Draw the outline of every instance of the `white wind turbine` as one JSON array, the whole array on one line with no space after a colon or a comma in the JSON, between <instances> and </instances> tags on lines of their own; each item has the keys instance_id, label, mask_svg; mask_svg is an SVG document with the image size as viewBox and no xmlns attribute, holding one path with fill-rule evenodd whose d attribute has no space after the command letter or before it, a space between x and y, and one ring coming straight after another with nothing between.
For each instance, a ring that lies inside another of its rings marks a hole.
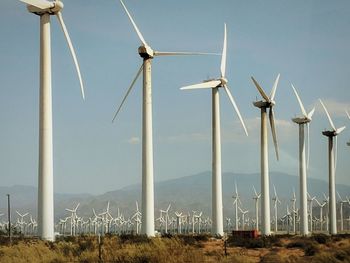
<instances>
[{"instance_id":1,"label":"white wind turbine","mask_svg":"<svg viewBox=\"0 0 350 263\"><path fill-rule=\"evenodd\" d=\"M170 203L166 210L164 210L160 209L161 216L162 218L162 214L166 215L164 217L165 231L166 235L168 233L169 215L169 210L171 206L171 205Z\"/></svg>"},{"instance_id":2,"label":"white wind turbine","mask_svg":"<svg viewBox=\"0 0 350 263\"><path fill-rule=\"evenodd\" d=\"M207 80L202 83L183 87L180 90L203 89L212 89L212 219L213 223L212 228L212 234L221 236L224 234L223 227L223 214L222 191L221 157L221 146L220 104L219 89L223 87L238 116L247 136L248 133L238 108L234 99L227 85L228 80L225 77L226 67L227 39L226 24L224 26L224 40L223 47L220 70L222 75L217 79Z\"/></svg>"},{"instance_id":3,"label":"white wind turbine","mask_svg":"<svg viewBox=\"0 0 350 263\"><path fill-rule=\"evenodd\" d=\"M261 194L259 192L259 195L256 191L255 187L253 185L254 194L253 199L255 203L255 207L256 223L256 227L255 225L256 230L259 230L259 207L258 207L260 196L261 198Z\"/></svg>"},{"instance_id":4,"label":"white wind turbine","mask_svg":"<svg viewBox=\"0 0 350 263\"><path fill-rule=\"evenodd\" d=\"M347 201L347 200L342 199L342 198L339 193L338 191L337 194L339 199L340 207L340 231L343 231L344 229L344 228L343 221L344 223L343 216L343 204L348 202Z\"/></svg>"},{"instance_id":5,"label":"white wind turbine","mask_svg":"<svg viewBox=\"0 0 350 263\"><path fill-rule=\"evenodd\" d=\"M233 203L233 204L235 207L235 229L237 232L238 228L238 202L240 202L241 203L237 188L237 185L235 181L235 194L232 196L234 200Z\"/></svg>"},{"instance_id":6,"label":"white wind turbine","mask_svg":"<svg viewBox=\"0 0 350 263\"><path fill-rule=\"evenodd\" d=\"M296 201L297 200L296 197L295 190L293 187L293 195L290 201L291 201L292 205L292 217L293 229L293 233L296 234L296 214L297 216Z\"/></svg>"},{"instance_id":7,"label":"white wind turbine","mask_svg":"<svg viewBox=\"0 0 350 263\"><path fill-rule=\"evenodd\" d=\"M250 211L248 210L243 210L240 206L239 209L242 215L242 230L245 230L245 214L246 214Z\"/></svg>"},{"instance_id":8,"label":"white wind turbine","mask_svg":"<svg viewBox=\"0 0 350 263\"><path fill-rule=\"evenodd\" d=\"M323 231L323 207L328 203L326 199L322 204L316 199L315 200L316 202L320 208L320 230Z\"/></svg>"},{"instance_id":9,"label":"white wind turbine","mask_svg":"<svg viewBox=\"0 0 350 263\"><path fill-rule=\"evenodd\" d=\"M39 16L40 16L40 87L39 138L39 145L38 198L38 234L42 239L54 241L54 213L53 190L53 154L52 131L52 112L51 79L51 47L50 24L50 15L56 15L60 24L69 47L75 65L79 80L83 99L84 97L84 92L82 80L79 67L73 47L61 13L64 4L58 0L52 2L45 0L19 0L27 4L28 11Z\"/></svg>"},{"instance_id":10,"label":"white wind turbine","mask_svg":"<svg viewBox=\"0 0 350 263\"><path fill-rule=\"evenodd\" d=\"M310 144L309 131L309 123L311 122L315 109L314 107L309 113L307 113L303 104L294 86L291 84L293 90L297 99L303 116L301 117L294 118L291 120L299 125L299 158L300 194L301 226L300 230L302 235L309 235L308 225L307 200L307 176L306 172L309 165ZM305 124L307 128L307 163L305 156Z\"/></svg>"},{"instance_id":11,"label":"white wind turbine","mask_svg":"<svg viewBox=\"0 0 350 263\"><path fill-rule=\"evenodd\" d=\"M274 198L273 196L272 201L274 202L273 206L274 204L274 215L275 219L274 217L275 225L275 234L277 233L278 229L278 216L277 207L277 203L280 203L281 205L281 202L278 197L277 194L276 190L275 185L273 185L274 191Z\"/></svg>"},{"instance_id":12,"label":"white wind turbine","mask_svg":"<svg viewBox=\"0 0 350 263\"><path fill-rule=\"evenodd\" d=\"M261 226L262 230L262 235L271 235L270 226L270 210L269 179L268 158L268 154L267 123L267 116L266 109L269 108L269 118L272 134L277 160L279 159L277 139L275 125L275 121L273 108L275 104L275 96L280 74L278 74L273 86L270 96L267 96L263 89L255 79L251 77L256 87L264 100L254 102L253 105L261 109L261 190L262 204L261 208L262 214Z\"/></svg>"},{"instance_id":13,"label":"white wind turbine","mask_svg":"<svg viewBox=\"0 0 350 263\"><path fill-rule=\"evenodd\" d=\"M308 206L309 206L310 223L310 230L312 233L313 229L313 220L312 222L313 218L313 202L316 198L316 196L311 197L311 196L308 192L307 194L308 198L307 200L309 204Z\"/></svg>"},{"instance_id":14,"label":"white wind turbine","mask_svg":"<svg viewBox=\"0 0 350 263\"><path fill-rule=\"evenodd\" d=\"M144 38L122 0L120 1L141 42L141 46L138 49L138 54L142 57L143 62L125 95L113 118L114 121L140 74L143 70L143 89L142 112L142 223L141 232L149 236L155 236L154 221L154 199L153 166L153 139L152 116L152 96L151 73L151 62L154 57L159 56L188 55L201 55L209 53L191 52L162 52L153 50Z\"/></svg>"},{"instance_id":15,"label":"white wind turbine","mask_svg":"<svg viewBox=\"0 0 350 263\"><path fill-rule=\"evenodd\" d=\"M335 181L335 173L337 162L337 135L341 133L345 128L345 126L337 129L334 124L329 114L327 109L323 103L321 99L319 99L320 102L325 111L332 129L333 130L328 130L321 132L324 136L328 137L328 150L329 172L329 220L330 220L329 224L330 228L329 231L331 235L337 234L336 219L336 204ZM334 155L333 137L335 137L335 153Z\"/></svg>"},{"instance_id":16,"label":"white wind turbine","mask_svg":"<svg viewBox=\"0 0 350 263\"><path fill-rule=\"evenodd\" d=\"M77 210L80 205L80 203L78 203L76 207L72 209L68 209L68 208L65 209L66 211L71 212L70 221L71 221L70 225L71 223L71 233L69 233L73 236L75 236L76 232L77 222Z\"/></svg>"}]
</instances>

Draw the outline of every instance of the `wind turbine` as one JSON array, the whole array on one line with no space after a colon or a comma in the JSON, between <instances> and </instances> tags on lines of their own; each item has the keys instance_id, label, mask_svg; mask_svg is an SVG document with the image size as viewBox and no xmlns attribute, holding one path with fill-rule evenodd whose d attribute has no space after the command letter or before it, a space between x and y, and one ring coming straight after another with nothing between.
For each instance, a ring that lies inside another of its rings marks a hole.
<instances>
[{"instance_id":1,"label":"wind turbine","mask_svg":"<svg viewBox=\"0 0 350 263\"><path fill-rule=\"evenodd\" d=\"M258 232L259 228L259 213L258 215L259 210L258 206L260 197L261 197L261 194L257 194L255 187L253 186L254 193L255 195L254 194L253 199L255 202L255 206L256 222L256 229Z\"/></svg>"},{"instance_id":2,"label":"wind turbine","mask_svg":"<svg viewBox=\"0 0 350 263\"><path fill-rule=\"evenodd\" d=\"M313 202L316 198L316 196L311 197L311 196L308 192L307 194L308 198L307 200L309 204L309 208L310 220L310 229L311 233L313 230L313 226L312 222L313 216Z\"/></svg>"},{"instance_id":3,"label":"wind turbine","mask_svg":"<svg viewBox=\"0 0 350 263\"><path fill-rule=\"evenodd\" d=\"M331 235L337 234L336 219L336 204L335 181L335 174L337 158L337 135L341 133L345 128L345 126L337 129L334 124L329 114L327 109L323 103L321 99L319 99L320 102L325 111L332 129L333 130L328 130L321 132L324 136L328 137L328 148L329 154L328 152L329 170L329 220L330 220L329 224L330 228L329 231ZM336 145L335 155L334 156L333 137L335 137L335 141Z\"/></svg>"},{"instance_id":4,"label":"wind turbine","mask_svg":"<svg viewBox=\"0 0 350 263\"><path fill-rule=\"evenodd\" d=\"M269 179L268 158L268 154L267 123L267 113L266 111L269 107L269 118L272 134L277 160L279 159L277 139L275 127L275 121L273 108L275 104L275 96L280 74L278 74L273 86L270 96L267 96L263 89L255 79L251 77L256 87L263 98L263 100L254 102L253 105L256 107L261 109L261 186L262 208L261 206L262 216L261 225L262 231L262 235L271 235L270 226L270 210Z\"/></svg>"},{"instance_id":5,"label":"wind turbine","mask_svg":"<svg viewBox=\"0 0 350 263\"><path fill-rule=\"evenodd\" d=\"M293 90L297 99L303 116L301 117L293 118L292 121L299 125L299 172L300 180L300 197L301 223L300 227L301 235L309 235L308 225L307 200L307 176L306 172L309 165L310 144L309 131L309 123L311 122L315 109L314 107L309 113L307 113L303 104L294 86L291 84ZM307 127L307 139L308 137L307 146L307 163L305 160L305 124Z\"/></svg>"},{"instance_id":6,"label":"wind turbine","mask_svg":"<svg viewBox=\"0 0 350 263\"><path fill-rule=\"evenodd\" d=\"M240 206L239 209L242 215L242 230L245 230L245 214L249 212L249 210L243 210Z\"/></svg>"},{"instance_id":7,"label":"wind turbine","mask_svg":"<svg viewBox=\"0 0 350 263\"><path fill-rule=\"evenodd\" d=\"M275 224L275 234L277 233L278 229L278 218L277 207L277 203L281 203L281 202L278 197L277 194L276 190L275 185L273 185L274 191L274 197L272 199L274 202L274 208Z\"/></svg>"},{"instance_id":8,"label":"wind turbine","mask_svg":"<svg viewBox=\"0 0 350 263\"><path fill-rule=\"evenodd\" d=\"M227 85L228 80L225 77L226 67L227 39L226 24L224 26L224 39L220 70L221 72L221 77L215 79L203 81L203 83L182 87L181 90L202 89L212 89L212 219L213 223L212 228L212 234L223 236L224 233L223 228L223 214L222 191L221 157L221 136L220 131L221 127L220 122L220 105L219 88L223 88L232 104L241 122L247 136L248 133L238 108L234 99Z\"/></svg>"},{"instance_id":9,"label":"wind turbine","mask_svg":"<svg viewBox=\"0 0 350 263\"><path fill-rule=\"evenodd\" d=\"M143 88L142 111L142 225L141 230L142 234L146 234L148 236L155 236L154 221L154 194L153 171L153 144L152 111L152 96L151 73L151 62L154 57L159 56L190 55L202 55L210 53L190 52L162 52L153 50L149 44L145 40L125 5L122 0L120 1L141 42L141 46L137 49L139 54L143 60L142 64L125 95L113 118L114 121L140 74L143 70Z\"/></svg>"},{"instance_id":10,"label":"wind turbine","mask_svg":"<svg viewBox=\"0 0 350 263\"><path fill-rule=\"evenodd\" d=\"M340 207L340 229L341 233L344 229L343 222L344 222L343 217L343 204L348 202L347 201L347 200L342 199L342 198L339 193L338 191L337 194L339 199Z\"/></svg>"},{"instance_id":11,"label":"wind turbine","mask_svg":"<svg viewBox=\"0 0 350 263\"><path fill-rule=\"evenodd\" d=\"M296 216L297 212L296 207L296 199L297 201L296 197L295 190L293 187L293 195L290 201L291 201L292 205L292 213L290 213L294 216L292 216L293 228L293 233L296 234Z\"/></svg>"},{"instance_id":12,"label":"wind turbine","mask_svg":"<svg viewBox=\"0 0 350 263\"><path fill-rule=\"evenodd\" d=\"M232 196L234 200L233 203L233 204L235 207L235 229L237 232L238 228L238 202L240 202L241 203L237 188L237 185L235 181L235 194Z\"/></svg>"},{"instance_id":13,"label":"wind turbine","mask_svg":"<svg viewBox=\"0 0 350 263\"><path fill-rule=\"evenodd\" d=\"M168 226L169 214L169 210L171 206L171 205L170 203L166 210L164 210L160 209L161 216L162 218L162 214L165 214L164 223L165 221L165 232L167 235L168 231Z\"/></svg>"},{"instance_id":14,"label":"wind turbine","mask_svg":"<svg viewBox=\"0 0 350 263\"><path fill-rule=\"evenodd\" d=\"M45 0L19 0L27 4L28 11L32 13L40 16L40 97L39 128L39 145L38 198L38 234L42 239L54 241L54 213L53 190L53 154L52 131L52 112L51 79L51 47L50 24L50 15L56 15L68 44L75 66L79 79L82 95L84 100L84 92L82 80L79 67L73 46L62 16L61 11L63 7L63 3L58 0L52 2Z\"/></svg>"},{"instance_id":15,"label":"wind turbine","mask_svg":"<svg viewBox=\"0 0 350 263\"><path fill-rule=\"evenodd\" d=\"M76 232L77 220L78 216L77 218L77 210L80 205L80 203L78 203L76 207L72 209L70 209L66 208L65 210L69 212L71 212L70 220L71 222L71 236L75 236Z\"/></svg>"}]
</instances>

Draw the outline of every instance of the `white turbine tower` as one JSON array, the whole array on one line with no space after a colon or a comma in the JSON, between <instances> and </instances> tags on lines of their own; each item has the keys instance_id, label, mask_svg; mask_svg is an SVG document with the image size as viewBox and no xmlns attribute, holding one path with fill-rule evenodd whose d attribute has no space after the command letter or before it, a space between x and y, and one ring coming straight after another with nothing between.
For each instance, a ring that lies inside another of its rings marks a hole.
<instances>
[{"instance_id":1,"label":"white turbine tower","mask_svg":"<svg viewBox=\"0 0 350 263\"><path fill-rule=\"evenodd\" d=\"M274 191L274 197L272 199L274 203L273 206L274 204L274 215L275 219L274 217L275 225L275 234L277 233L278 229L278 216L277 207L277 203L281 203L281 202L278 197L277 194L276 190L275 185L273 185Z\"/></svg>"},{"instance_id":2,"label":"white turbine tower","mask_svg":"<svg viewBox=\"0 0 350 263\"><path fill-rule=\"evenodd\" d=\"M320 102L325 111L332 129L333 130L328 130L321 132L324 136L328 137L328 147L329 154L328 152L329 168L329 224L329 233L333 235L337 234L336 219L336 204L335 181L335 174L337 158L337 135L341 133L345 128L345 126L337 129L334 124L329 114L327 109L320 98ZM335 137L335 153L334 155L333 137Z\"/></svg>"},{"instance_id":3,"label":"white turbine tower","mask_svg":"<svg viewBox=\"0 0 350 263\"><path fill-rule=\"evenodd\" d=\"M269 183L268 154L267 124L267 114L266 109L269 108L269 118L272 134L277 160L279 159L277 139L275 127L275 121L273 108L275 104L275 96L280 74L278 74L273 86L270 96L267 96L263 89L255 79L251 77L256 87L264 100L254 102L253 105L261 109L261 197L262 207L261 205L262 217L261 224L262 232L261 230L262 235L271 235L270 226L270 206Z\"/></svg>"},{"instance_id":4,"label":"white turbine tower","mask_svg":"<svg viewBox=\"0 0 350 263\"><path fill-rule=\"evenodd\" d=\"M310 141L309 134L309 123L311 122L315 109L314 107L309 113L307 113L301 100L296 90L293 85L291 85L297 99L303 116L301 117L294 118L291 120L299 125L299 159L300 193L300 206L301 214L300 221L301 219L300 229L301 235L309 235L308 224L307 199L307 169L309 165ZM305 156L305 124L307 127L307 136L308 140L307 145L307 163Z\"/></svg>"},{"instance_id":5,"label":"white turbine tower","mask_svg":"<svg viewBox=\"0 0 350 263\"><path fill-rule=\"evenodd\" d=\"M58 0L52 2L45 0L19 0L27 4L28 11L39 16L40 16L40 87L39 140L39 145L38 198L38 234L42 239L54 241L54 213L53 190L53 154L52 131L52 112L51 79L51 47L50 24L50 15L56 15L60 24L66 39L77 71L83 98L84 98L84 92L82 80L79 67L73 47L62 16L61 11L63 7L63 3Z\"/></svg>"},{"instance_id":6,"label":"white turbine tower","mask_svg":"<svg viewBox=\"0 0 350 263\"><path fill-rule=\"evenodd\" d=\"M198 55L207 54L209 53L189 52L161 52L153 50L144 38L122 0L120 1L141 42L141 46L137 49L139 54L143 60L142 64L125 95L113 118L114 121L140 74L143 70L143 91L142 114L142 225L141 230L142 234L146 234L148 236L155 236L154 221L154 194L153 171L153 139L152 116L152 96L151 73L151 62L154 57L159 56L188 55Z\"/></svg>"},{"instance_id":7,"label":"white turbine tower","mask_svg":"<svg viewBox=\"0 0 350 263\"><path fill-rule=\"evenodd\" d=\"M350 121L350 115L348 111L347 110L345 111L348 118ZM350 146L350 140L348 143L347 141L347 145Z\"/></svg>"},{"instance_id":8,"label":"white turbine tower","mask_svg":"<svg viewBox=\"0 0 350 263\"><path fill-rule=\"evenodd\" d=\"M260 196L261 198L261 194L258 194L256 191L255 187L253 185L254 194L253 199L255 203L255 210L256 220L255 218L256 222L256 227L255 225L256 230L259 230L259 205L258 207Z\"/></svg>"},{"instance_id":9,"label":"white turbine tower","mask_svg":"<svg viewBox=\"0 0 350 263\"><path fill-rule=\"evenodd\" d=\"M226 29L226 23L224 29L224 39L220 70L221 72L221 77L217 79L207 80L202 83L183 87L180 90L201 89L205 89L207 88L212 89L212 223L212 234L223 236L224 233L223 228L223 215L222 192L221 156L221 146L220 104L219 89L222 88L224 89L236 112L241 122L247 136L248 134L245 125L235 101L227 85L227 80L225 75L226 67L227 36Z\"/></svg>"}]
</instances>

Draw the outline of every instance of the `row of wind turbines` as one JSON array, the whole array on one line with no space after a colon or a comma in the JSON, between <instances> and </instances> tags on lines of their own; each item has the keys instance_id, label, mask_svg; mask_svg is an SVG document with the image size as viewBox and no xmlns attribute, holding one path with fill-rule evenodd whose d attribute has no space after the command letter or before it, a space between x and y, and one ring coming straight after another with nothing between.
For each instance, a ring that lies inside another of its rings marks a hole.
<instances>
[{"instance_id":1,"label":"row of wind turbines","mask_svg":"<svg viewBox=\"0 0 350 263\"><path fill-rule=\"evenodd\" d=\"M27 4L28 11L40 17L40 87L39 138L38 205L38 234L42 239L54 240L53 174L52 129L51 61L50 16L55 15L58 19L68 44L78 76L83 99L84 95L83 83L74 49L61 13L64 4L58 0L53 1L41 0L19 0ZM155 236L154 217L153 148L152 115L152 88L151 61L158 56L217 55L213 53L193 52L164 52L153 50L144 38L124 3L120 0L121 4L134 28L141 43L138 52L143 61L114 116L113 120L116 118L140 74L143 72L142 128L142 234L149 236ZM225 24L223 49L221 54L220 77L216 79L207 80L202 83L184 87L181 89L193 89L212 88L213 159L212 194L212 219L213 223L212 234L217 235L223 235L223 218L222 195L221 166L220 115L220 106L219 89L224 89L238 116L245 132L248 136L247 130L234 98L227 85L228 81L225 74L226 70L227 36ZM269 109L269 118L277 160L279 157L274 115L275 95L279 79L278 74L269 97L253 77L251 78L263 99L253 104L261 110L261 167L262 235L271 235L270 222L269 177L267 145L267 109ZM293 88L296 94L304 116L292 120L299 124L300 138L300 170L301 186L302 234L308 234L307 226L305 221L306 215L306 192L305 143L304 128L306 124L310 122L314 110L307 114L295 89ZM330 191L331 223L331 234L335 234L335 185L333 140L345 127L336 129L325 107L321 101L333 129L322 133L329 138Z\"/></svg>"}]
</instances>

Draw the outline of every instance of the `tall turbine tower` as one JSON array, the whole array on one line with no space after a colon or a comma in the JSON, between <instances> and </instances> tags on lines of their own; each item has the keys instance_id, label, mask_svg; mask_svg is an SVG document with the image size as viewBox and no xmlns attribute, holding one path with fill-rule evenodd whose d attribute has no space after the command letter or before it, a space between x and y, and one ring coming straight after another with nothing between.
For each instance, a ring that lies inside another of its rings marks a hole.
<instances>
[{"instance_id":1,"label":"tall turbine tower","mask_svg":"<svg viewBox=\"0 0 350 263\"><path fill-rule=\"evenodd\" d=\"M267 113L266 111L269 107L269 118L272 134L277 160L279 159L277 139L276 135L274 113L273 108L275 104L274 100L277 87L280 75L279 73L272 88L270 96L267 96L263 89L253 77L251 77L256 87L264 100L254 102L253 105L261 109L261 203L262 201L261 209L262 215L261 226L262 230L261 231L262 235L271 235L270 226L270 206L269 183L268 154L267 126Z\"/></svg>"},{"instance_id":2,"label":"tall turbine tower","mask_svg":"<svg viewBox=\"0 0 350 263\"><path fill-rule=\"evenodd\" d=\"M349 120L350 120L350 115L348 111L346 109L346 114ZM346 145L350 146L350 141L346 143L348 144Z\"/></svg>"},{"instance_id":3,"label":"tall turbine tower","mask_svg":"<svg viewBox=\"0 0 350 263\"><path fill-rule=\"evenodd\" d=\"M151 62L154 57L159 56L186 55L198 55L207 54L209 53L189 52L161 52L153 50L143 37L137 26L122 0L120 1L141 42L141 46L137 49L139 54L143 60L142 64L131 84L114 116L113 121L116 117L133 87L142 70L143 72L143 91L142 114L142 225L141 230L142 234L146 234L148 236L155 236L154 227L154 194L153 171L153 139L152 116L152 96L151 73Z\"/></svg>"},{"instance_id":4,"label":"tall turbine tower","mask_svg":"<svg viewBox=\"0 0 350 263\"><path fill-rule=\"evenodd\" d=\"M45 0L19 0L27 4L28 11L39 16L40 16L40 97L39 101L40 105L39 120L39 154L38 189L38 234L40 238L52 241L54 240L54 212L53 189L53 153L52 130L52 113L51 68L51 47L50 24L50 15L56 15L60 24L68 44L75 65L79 80L83 98L84 100L84 92L82 80L79 67L73 47L62 16L61 11L63 7L63 3L57 0L53 2Z\"/></svg>"},{"instance_id":5,"label":"tall turbine tower","mask_svg":"<svg viewBox=\"0 0 350 263\"><path fill-rule=\"evenodd\" d=\"M292 119L295 123L299 125L299 170L300 182L300 208L301 212L300 219L300 231L301 235L309 235L308 224L307 198L307 176L306 172L309 164L309 123L311 122L315 109L314 107L309 113L307 113L301 100L296 90L293 85L291 85L297 99L303 116ZM307 136L308 140L307 145L307 164L305 158L305 124L307 127Z\"/></svg>"},{"instance_id":6,"label":"tall turbine tower","mask_svg":"<svg viewBox=\"0 0 350 263\"><path fill-rule=\"evenodd\" d=\"M181 88L182 90L197 89L203 89L208 88L212 89L212 234L223 236L223 215L222 192L221 156L220 112L219 88L223 88L231 102L241 122L247 136L248 135L246 127L233 97L227 85L227 80L225 76L226 66L227 35L226 30L226 23L224 29L224 39L220 70L221 72L221 77L213 80L208 80L202 83L183 87Z\"/></svg>"},{"instance_id":7,"label":"tall turbine tower","mask_svg":"<svg viewBox=\"0 0 350 263\"><path fill-rule=\"evenodd\" d=\"M328 137L328 146L329 176L329 204L328 202L329 210L329 233L333 235L337 234L336 207L336 202L335 181L335 177L336 161L337 157L336 155L337 149L336 149L334 155L334 149L333 140L334 136L336 143L335 148L337 148L337 136L339 134L345 129L345 126L337 129L334 124L329 114L327 109L323 103L321 99L319 99L320 102L325 111L332 129L333 130L328 130L321 132L324 136Z\"/></svg>"}]
</instances>

